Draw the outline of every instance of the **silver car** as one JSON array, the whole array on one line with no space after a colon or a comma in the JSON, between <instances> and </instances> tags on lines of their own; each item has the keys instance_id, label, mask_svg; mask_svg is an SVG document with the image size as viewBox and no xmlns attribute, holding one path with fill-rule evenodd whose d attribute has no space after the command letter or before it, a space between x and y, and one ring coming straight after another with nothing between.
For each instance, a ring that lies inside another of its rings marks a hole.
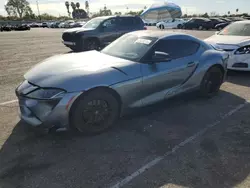
<instances>
[{"instance_id":1,"label":"silver car","mask_svg":"<svg viewBox=\"0 0 250 188\"><path fill-rule=\"evenodd\" d=\"M193 90L197 90L204 96L210 97L216 94L224 80L228 55L226 52L218 51L202 41L189 35L174 32L148 31L138 31L126 34L121 37L109 45L101 51L93 51L78 53L72 53L54 56L45 60L28 71L24 76L25 80L16 88L16 94L19 100L20 108L20 115L23 120L35 127L41 127L47 130L52 128L59 129L68 129L72 128L81 132L91 134L99 133L111 127L118 118L126 113L129 109L141 107L163 100L184 92Z\"/></svg>"}]
</instances>

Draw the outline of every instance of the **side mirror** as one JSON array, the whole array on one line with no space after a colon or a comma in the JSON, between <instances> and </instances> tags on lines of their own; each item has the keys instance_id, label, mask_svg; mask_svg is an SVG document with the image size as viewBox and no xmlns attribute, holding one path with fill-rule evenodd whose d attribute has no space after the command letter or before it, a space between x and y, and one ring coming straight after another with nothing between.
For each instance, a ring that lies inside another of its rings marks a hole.
<instances>
[{"instance_id":1,"label":"side mirror","mask_svg":"<svg viewBox=\"0 0 250 188\"><path fill-rule=\"evenodd\" d=\"M156 51L155 52L152 58L153 62L159 62L170 61L171 59L169 54L164 52Z\"/></svg>"}]
</instances>

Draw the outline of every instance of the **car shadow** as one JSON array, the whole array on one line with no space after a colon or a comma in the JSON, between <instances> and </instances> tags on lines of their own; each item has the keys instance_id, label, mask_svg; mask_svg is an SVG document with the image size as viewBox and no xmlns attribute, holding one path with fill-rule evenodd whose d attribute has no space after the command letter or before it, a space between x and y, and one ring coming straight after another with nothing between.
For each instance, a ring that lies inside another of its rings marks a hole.
<instances>
[{"instance_id":1,"label":"car shadow","mask_svg":"<svg viewBox=\"0 0 250 188\"><path fill-rule=\"evenodd\" d=\"M214 98L208 99L197 99L197 95L193 93L186 94L142 109L138 110L127 116L119 120L116 127L111 130L99 135L91 137L86 137L70 132L65 132L53 134L39 134L33 131L22 121L18 122L3 145L0 152L0 187L8 188L17 187L28 187L36 185L36 187L51 187L55 188L64 187L108 187L123 178L132 173L146 163L158 156L163 154L185 139L192 135L203 127L205 121L210 122L214 122L217 115L222 112L228 112L231 108L228 109L229 101L232 106L236 106L245 102L245 100L237 96L222 90L219 95ZM237 167L231 163L227 164L228 169L239 172L237 183L242 182L249 173L249 169L240 171L238 169L246 169L244 165L249 164L249 160L238 164ZM212 158L205 162L219 166L224 165L221 157ZM244 137L238 136L227 137L229 143L232 138L235 142ZM174 182L180 185L190 185L182 180ZM209 150L210 147L217 147L215 143L203 146ZM227 153L220 153L223 158L227 158ZM228 173L226 179L235 178ZM237 185L233 181L228 188ZM153 124L148 127L147 123ZM201 166L203 169L207 166ZM247 152L250 148L246 148Z\"/></svg>"},{"instance_id":2,"label":"car shadow","mask_svg":"<svg viewBox=\"0 0 250 188\"><path fill-rule=\"evenodd\" d=\"M240 71L228 71L227 77L227 81L234 84L250 87L250 72Z\"/></svg>"}]
</instances>

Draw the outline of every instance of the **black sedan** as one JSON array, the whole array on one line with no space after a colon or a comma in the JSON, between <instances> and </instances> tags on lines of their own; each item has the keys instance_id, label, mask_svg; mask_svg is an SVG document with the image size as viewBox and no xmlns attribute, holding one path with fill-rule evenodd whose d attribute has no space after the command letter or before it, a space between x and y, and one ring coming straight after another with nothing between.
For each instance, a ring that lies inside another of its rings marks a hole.
<instances>
[{"instance_id":1,"label":"black sedan","mask_svg":"<svg viewBox=\"0 0 250 188\"><path fill-rule=\"evenodd\" d=\"M8 25L2 25L4 26L0 26L0 30L1 32L6 31L11 31L12 30L12 26Z\"/></svg>"},{"instance_id":2,"label":"black sedan","mask_svg":"<svg viewBox=\"0 0 250 188\"><path fill-rule=\"evenodd\" d=\"M204 18L193 18L191 19L182 25L182 28L185 29L195 29L204 30L204 29L208 30L213 28L213 24L212 24L211 20Z\"/></svg>"},{"instance_id":3,"label":"black sedan","mask_svg":"<svg viewBox=\"0 0 250 188\"><path fill-rule=\"evenodd\" d=\"M21 24L23 25L19 25L14 28L15 31L23 31L30 30L30 26L29 26L26 24Z\"/></svg>"},{"instance_id":4,"label":"black sedan","mask_svg":"<svg viewBox=\"0 0 250 188\"><path fill-rule=\"evenodd\" d=\"M216 28L219 32L221 30L230 24L232 22L225 22L223 23L218 24L215 26L215 30Z\"/></svg>"}]
</instances>

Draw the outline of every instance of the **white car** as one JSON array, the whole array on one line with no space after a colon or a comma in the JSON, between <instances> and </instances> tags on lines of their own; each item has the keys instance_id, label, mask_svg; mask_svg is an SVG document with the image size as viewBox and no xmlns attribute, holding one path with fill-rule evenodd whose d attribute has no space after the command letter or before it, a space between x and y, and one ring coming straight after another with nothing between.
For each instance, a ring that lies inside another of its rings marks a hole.
<instances>
[{"instance_id":1,"label":"white car","mask_svg":"<svg viewBox=\"0 0 250 188\"><path fill-rule=\"evenodd\" d=\"M177 28L179 29L181 28L183 23L184 23L186 22L182 19L171 19L173 20L162 21L156 24L156 27L161 29L165 29L165 28L169 29L173 29Z\"/></svg>"},{"instance_id":2,"label":"white car","mask_svg":"<svg viewBox=\"0 0 250 188\"><path fill-rule=\"evenodd\" d=\"M228 62L227 68L231 70L250 71L250 21L248 20L246 21L238 21L231 24L219 32L216 32L216 34L204 40L209 43L213 46L218 49L221 49L228 52L230 56Z\"/></svg>"}]
</instances>

